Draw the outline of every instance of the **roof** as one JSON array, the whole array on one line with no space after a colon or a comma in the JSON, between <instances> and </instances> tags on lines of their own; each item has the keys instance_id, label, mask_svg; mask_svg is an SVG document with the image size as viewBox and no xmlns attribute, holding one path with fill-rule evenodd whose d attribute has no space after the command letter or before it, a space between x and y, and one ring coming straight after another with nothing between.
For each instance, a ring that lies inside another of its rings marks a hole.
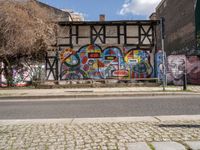
<instances>
[{"instance_id":1,"label":"roof","mask_svg":"<svg viewBox=\"0 0 200 150\"><path fill-rule=\"evenodd\" d=\"M155 24L155 25L159 23L159 20L119 20L115 21L80 21L68 22L62 21L57 23L62 26L67 25L94 25L98 24L102 25L100 24L105 25L122 25L126 24L127 26L127 24L134 25L142 24L144 25Z\"/></svg>"},{"instance_id":2,"label":"roof","mask_svg":"<svg viewBox=\"0 0 200 150\"><path fill-rule=\"evenodd\" d=\"M37 0L34 1L38 3L38 4L48 8L53 9L56 11L64 13L66 13L66 11L64 11L55 7L49 5L44 3ZM27 1L28 0L26 0L26 1Z\"/></svg>"},{"instance_id":3,"label":"roof","mask_svg":"<svg viewBox=\"0 0 200 150\"><path fill-rule=\"evenodd\" d=\"M166 0L162 0L158 5L156 8L156 10L160 8Z\"/></svg>"}]
</instances>

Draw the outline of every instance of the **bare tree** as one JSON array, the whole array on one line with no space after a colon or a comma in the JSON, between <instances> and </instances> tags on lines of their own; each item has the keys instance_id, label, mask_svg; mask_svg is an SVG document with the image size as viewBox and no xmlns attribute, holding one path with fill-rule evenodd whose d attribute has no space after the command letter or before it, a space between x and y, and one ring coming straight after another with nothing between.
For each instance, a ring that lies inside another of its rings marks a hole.
<instances>
[{"instance_id":1,"label":"bare tree","mask_svg":"<svg viewBox=\"0 0 200 150\"><path fill-rule=\"evenodd\" d=\"M55 24L50 21L52 21L49 16L49 12L46 8L42 8L33 0L26 2L22 2L11 0L0 0L0 60L5 64L4 71L5 75L7 79L8 85L12 84L13 65L20 64L22 59L38 61L44 59L43 55L47 50L50 46L55 44ZM25 61L28 62L30 61Z\"/></svg>"}]
</instances>

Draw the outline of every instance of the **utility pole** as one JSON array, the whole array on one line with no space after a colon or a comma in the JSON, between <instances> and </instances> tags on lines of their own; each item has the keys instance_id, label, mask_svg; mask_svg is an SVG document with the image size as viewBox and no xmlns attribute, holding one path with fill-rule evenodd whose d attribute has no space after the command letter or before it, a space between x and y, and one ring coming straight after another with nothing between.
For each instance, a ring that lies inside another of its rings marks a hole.
<instances>
[{"instance_id":1,"label":"utility pole","mask_svg":"<svg viewBox=\"0 0 200 150\"><path fill-rule=\"evenodd\" d=\"M165 36L165 23L164 25L165 20L164 17L161 17L160 21L160 25L161 37L162 53L163 68L163 83L162 81L163 85L163 91L167 90L165 89L166 87L166 71L165 56L164 42Z\"/></svg>"}]
</instances>

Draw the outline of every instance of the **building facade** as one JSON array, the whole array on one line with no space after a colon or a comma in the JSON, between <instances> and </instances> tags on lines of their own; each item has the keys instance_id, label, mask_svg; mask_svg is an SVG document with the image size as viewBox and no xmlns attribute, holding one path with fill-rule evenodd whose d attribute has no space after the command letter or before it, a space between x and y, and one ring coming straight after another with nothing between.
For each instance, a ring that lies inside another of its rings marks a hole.
<instances>
[{"instance_id":1,"label":"building facade","mask_svg":"<svg viewBox=\"0 0 200 150\"><path fill-rule=\"evenodd\" d=\"M159 20L162 16L165 20L165 50L168 55L173 54L197 55L200 55L200 53L197 49L196 35L195 20L195 6L196 0L162 0L156 9L156 18ZM161 49L161 43L160 36L156 36L158 37L158 49ZM159 30L158 29L158 34L160 34Z\"/></svg>"},{"instance_id":2,"label":"building facade","mask_svg":"<svg viewBox=\"0 0 200 150\"><path fill-rule=\"evenodd\" d=\"M160 22L160 27L157 28L157 48L158 52L156 56L157 62L157 67L158 77L162 80L165 75L168 84L181 85L184 83L185 78L188 84L200 84L200 50L199 46L200 38L200 0L162 0L156 9L156 12L151 15L150 18L152 20L159 20L164 17L164 50L167 54L166 61L163 62L163 54L161 42L161 35L160 31L162 26ZM166 72L167 73L163 74L163 64L165 64L166 68Z\"/></svg>"},{"instance_id":3,"label":"building facade","mask_svg":"<svg viewBox=\"0 0 200 150\"><path fill-rule=\"evenodd\" d=\"M60 29L58 32L57 52L49 53L47 58L46 69L46 79L49 81L53 81L57 80L61 81L72 80L105 80L109 79L120 80L144 80L155 77L155 71L154 56L156 41L155 34L157 23L157 21L142 20L138 21L106 21L100 20L102 21L61 22L59 22Z\"/></svg>"},{"instance_id":4,"label":"building facade","mask_svg":"<svg viewBox=\"0 0 200 150\"><path fill-rule=\"evenodd\" d=\"M61 10L46 4L36 0L35 1L37 4L48 12L49 12L49 18L54 21L69 21L71 17L70 18L70 13L65 11L63 11Z\"/></svg>"},{"instance_id":5,"label":"building facade","mask_svg":"<svg viewBox=\"0 0 200 150\"><path fill-rule=\"evenodd\" d=\"M196 27L197 41L197 48L200 49L200 0L196 0L195 7L195 13L196 23Z\"/></svg>"},{"instance_id":6,"label":"building facade","mask_svg":"<svg viewBox=\"0 0 200 150\"><path fill-rule=\"evenodd\" d=\"M64 11L70 14L69 22L70 21L84 21L85 20L83 14L82 13L74 12L73 10L67 9L62 9L62 11Z\"/></svg>"}]
</instances>

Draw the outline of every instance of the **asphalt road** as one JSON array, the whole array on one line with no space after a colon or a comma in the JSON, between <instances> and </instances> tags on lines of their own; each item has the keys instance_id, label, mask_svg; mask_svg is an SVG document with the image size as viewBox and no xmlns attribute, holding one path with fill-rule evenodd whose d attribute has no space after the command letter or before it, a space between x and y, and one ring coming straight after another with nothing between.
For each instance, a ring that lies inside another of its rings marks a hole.
<instances>
[{"instance_id":1,"label":"asphalt road","mask_svg":"<svg viewBox=\"0 0 200 150\"><path fill-rule=\"evenodd\" d=\"M126 97L122 98L118 97L106 98L107 97L98 98L68 99L51 99L37 100L39 101L29 99L25 100L0 100L0 120L13 119L39 119L62 118L82 118L105 117L123 117L146 116L152 116L175 115L200 115L200 96L160 96L158 97L154 96L152 97L134 97L136 98Z\"/></svg>"}]
</instances>

